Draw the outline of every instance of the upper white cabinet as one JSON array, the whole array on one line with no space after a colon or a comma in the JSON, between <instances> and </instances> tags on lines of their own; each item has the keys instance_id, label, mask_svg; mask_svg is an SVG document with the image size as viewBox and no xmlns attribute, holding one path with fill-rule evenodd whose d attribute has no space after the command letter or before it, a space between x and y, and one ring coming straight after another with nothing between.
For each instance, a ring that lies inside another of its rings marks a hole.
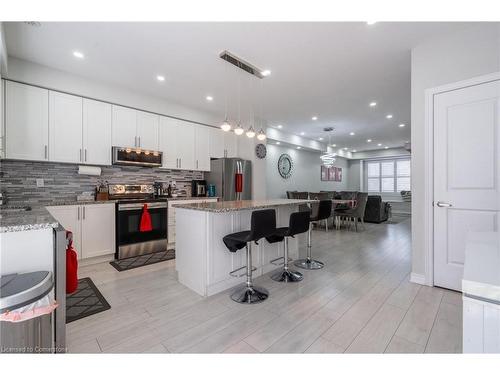
<instances>
[{"instance_id":1,"label":"upper white cabinet","mask_svg":"<svg viewBox=\"0 0 500 375\"><path fill-rule=\"evenodd\" d=\"M137 117L136 110L120 106L114 105L112 107L112 146L131 147L138 147L137 132Z\"/></svg>"},{"instance_id":2,"label":"upper white cabinet","mask_svg":"<svg viewBox=\"0 0 500 375\"><path fill-rule=\"evenodd\" d=\"M158 150L158 140L159 116L151 113L136 110L124 107L113 105L112 108L113 115L112 126L112 142L113 146L130 147L138 147L150 150Z\"/></svg>"},{"instance_id":3,"label":"upper white cabinet","mask_svg":"<svg viewBox=\"0 0 500 375\"><path fill-rule=\"evenodd\" d=\"M158 150L159 145L158 138L159 120L159 116L148 112L137 111L137 147L139 147L148 150Z\"/></svg>"},{"instance_id":4,"label":"upper white cabinet","mask_svg":"<svg viewBox=\"0 0 500 375\"><path fill-rule=\"evenodd\" d=\"M193 124L187 122L181 121L163 116L160 116L159 142L160 141L159 147L163 154L163 168L175 169L196 170L195 147L195 129Z\"/></svg>"},{"instance_id":5,"label":"upper white cabinet","mask_svg":"<svg viewBox=\"0 0 500 375\"><path fill-rule=\"evenodd\" d=\"M209 128L210 136L210 158L223 158L225 155L225 139L224 132L217 128Z\"/></svg>"},{"instance_id":6,"label":"upper white cabinet","mask_svg":"<svg viewBox=\"0 0 500 375\"><path fill-rule=\"evenodd\" d=\"M210 129L206 126L197 125L195 128L195 162L196 160L195 168L196 170L205 171L210 171Z\"/></svg>"},{"instance_id":7,"label":"upper white cabinet","mask_svg":"<svg viewBox=\"0 0 500 375\"><path fill-rule=\"evenodd\" d=\"M49 154L49 122L48 118L49 98L49 94L48 90L28 85L7 81L6 84L6 96L5 100L6 106L5 128L6 148L6 157L13 159L36 160L48 160Z\"/></svg>"},{"instance_id":8,"label":"upper white cabinet","mask_svg":"<svg viewBox=\"0 0 500 375\"><path fill-rule=\"evenodd\" d=\"M88 164L111 165L112 123L112 114L111 105L107 103L88 99L83 99L83 162Z\"/></svg>"},{"instance_id":9,"label":"upper white cabinet","mask_svg":"<svg viewBox=\"0 0 500 375\"><path fill-rule=\"evenodd\" d=\"M237 157L237 137L238 137L234 132L230 131L228 132L223 132L224 134L225 157Z\"/></svg>"},{"instance_id":10,"label":"upper white cabinet","mask_svg":"<svg viewBox=\"0 0 500 375\"><path fill-rule=\"evenodd\" d=\"M49 91L49 161L80 163L84 161L82 142L82 98L80 97L57 92Z\"/></svg>"}]
</instances>

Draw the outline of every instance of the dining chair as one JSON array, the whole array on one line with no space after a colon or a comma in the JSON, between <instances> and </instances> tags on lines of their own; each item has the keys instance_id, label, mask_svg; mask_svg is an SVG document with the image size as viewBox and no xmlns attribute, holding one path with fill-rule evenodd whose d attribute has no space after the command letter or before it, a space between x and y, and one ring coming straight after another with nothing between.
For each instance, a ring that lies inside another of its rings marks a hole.
<instances>
[{"instance_id":1,"label":"dining chair","mask_svg":"<svg viewBox=\"0 0 500 375\"><path fill-rule=\"evenodd\" d=\"M353 220L354 222L355 231L357 232L357 224L360 220L365 230L364 220L364 216L367 202L368 198L368 193L358 192L356 198L356 206L341 213L340 214L341 217L346 219L350 221Z\"/></svg>"}]
</instances>

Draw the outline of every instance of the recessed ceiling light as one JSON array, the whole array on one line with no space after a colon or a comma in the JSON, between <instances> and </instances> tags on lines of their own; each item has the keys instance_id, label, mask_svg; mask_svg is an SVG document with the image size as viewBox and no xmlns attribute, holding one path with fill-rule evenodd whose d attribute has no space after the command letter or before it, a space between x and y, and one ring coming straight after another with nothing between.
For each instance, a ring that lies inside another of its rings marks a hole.
<instances>
[{"instance_id":1,"label":"recessed ceiling light","mask_svg":"<svg viewBox=\"0 0 500 375\"><path fill-rule=\"evenodd\" d=\"M324 139L321 137L318 139L321 141Z\"/></svg>"},{"instance_id":2,"label":"recessed ceiling light","mask_svg":"<svg viewBox=\"0 0 500 375\"><path fill-rule=\"evenodd\" d=\"M343 147L345 148L343 149L347 151L349 149L347 147Z\"/></svg>"},{"instance_id":3,"label":"recessed ceiling light","mask_svg":"<svg viewBox=\"0 0 500 375\"><path fill-rule=\"evenodd\" d=\"M318 117L317 116L313 116L312 119L314 121L318 120Z\"/></svg>"},{"instance_id":4,"label":"recessed ceiling light","mask_svg":"<svg viewBox=\"0 0 500 375\"><path fill-rule=\"evenodd\" d=\"M280 142L277 142L274 144L279 145L280 145Z\"/></svg>"},{"instance_id":5,"label":"recessed ceiling light","mask_svg":"<svg viewBox=\"0 0 500 375\"><path fill-rule=\"evenodd\" d=\"M377 146L381 147L382 145L380 142Z\"/></svg>"},{"instance_id":6,"label":"recessed ceiling light","mask_svg":"<svg viewBox=\"0 0 500 375\"><path fill-rule=\"evenodd\" d=\"M336 144L333 144L330 146L335 147L336 147Z\"/></svg>"},{"instance_id":7,"label":"recessed ceiling light","mask_svg":"<svg viewBox=\"0 0 500 375\"><path fill-rule=\"evenodd\" d=\"M370 108L371 107L375 107L377 104L377 102L373 101L369 103Z\"/></svg>"},{"instance_id":8,"label":"recessed ceiling light","mask_svg":"<svg viewBox=\"0 0 500 375\"><path fill-rule=\"evenodd\" d=\"M391 114L389 114L385 116L387 117L385 118L389 119L393 118L393 115Z\"/></svg>"},{"instance_id":9,"label":"recessed ceiling light","mask_svg":"<svg viewBox=\"0 0 500 375\"><path fill-rule=\"evenodd\" d=\"M206 100L209 101L213 101L213 97L211 96L206 96Z\"/></svg>"},{"instance_id":10,"label":"recessed ceiling light","mask_svg":"<svg viewBox=\"0 0 500 375\"><path fill-rule=\"evenodd\" d=\"M349 134L350 136L354 136L356 134L354 132L350 132Z\"/></svg>"},{"instance_id":11,"label":"recessed ceiling light","mask_svg":"<svg viewBox=\"0 0 500 375\"><path fill-rule=\"evenodd\" d=\"M301 149L301 146L297 146L297 149Z\"/></svg>"},{"instance_id":12,"label":"recessed ceiling light","mask_svg":"<svg viewBox=\"0 0 500 375\"><path fill-rule=\"evenodd\" d=\"M405 127L405 124L403 123L399 124L398 126L402 128L403 127Z\"/></svg>"},{"instance_id":13,"label":"recessed ceiling light","mask_svg":"<svg viewBox=\"0 0 500 375\"><path fill-rule=\"evenodd\" d=\"M281 125L277 125L277 128L280 129L284 126Z\"/></svg>"},{"instance_id":14,"label":"recessed ceiling light","mask_svg":"<svg viewBox=\"0 0 500 375\"><path fill-rule=\"evenodd\" d=\"M367 21L366 24L368 25L372 25L378 22L376 21Z\"/></svg>"},{"instance_id":15,"label":"recessed ceiling light","mask_svg":"<svg viewBox=\"0 0 500 375\"><path fill-rule=\"evenodd\" d=\"M368 144L369 143L372 142L372 139L367 139Z\"/></svg>"},{"instance_id":16,"label":"recessed ceiling light","mask_svg":"<svg viewBox=\"0 0 500 375\"><path fill-rule=\"evenodd\" d=\"M271 75L271 71L269 70L263 70L261 73L261 75L265 77Z\"/></svg>"},{"instance_id":17,"label":"recessed ceiling light","mask_svg":"<svg viewBox=\"0 0 500 375\"><path fill-rule=\"evenodd\" d=\"M354 152L354 153L358 151L354 149L351 151Z\"/></svg>"},{"instance_id":18,"label":"recessed ceiling light","mask_svg":"<svg viewBox=\"0 0 500 375\"><path fill-rule=\"evenodd\" d=\"M305 135L305 132L301 132L300 135L303 135L301 136Z\"/></svg>"},{"instance_id":19,"label":"recessed ceiling light","mask_svg":"<svg viewBox=\"0 0 500 375\"><path fill-rule=\"evenodd\" d=\"M387 149L390 147L386 146L383 148Z\"/></svg>"},{"instance_id":20,"label":"recessed ceiling light","mask_svg":"<svg viewBox=\"0 0 500 375\"><path fill-rule=\"evenodd\" d=\"M82 59L85 57L83 53L79 51L73 51L73 56L77 58Z\"/></svg>"},{"instance_id":21,"label":"recessed ceiling light","mask_svg":"<svg viewBox=\"0 0 500 375\"><path fill-rule=\"evenodd\" d=\"M165 81L165 77L161 75L157 75L157 77L156 77L158 81Z\"/></svg>"}]
</instances>

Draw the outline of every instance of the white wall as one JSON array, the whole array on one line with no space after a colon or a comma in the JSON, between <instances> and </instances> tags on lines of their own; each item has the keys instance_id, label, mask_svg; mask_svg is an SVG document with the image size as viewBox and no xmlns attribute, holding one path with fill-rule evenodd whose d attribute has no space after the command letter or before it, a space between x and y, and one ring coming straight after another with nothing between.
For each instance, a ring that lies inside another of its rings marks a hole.
<instances>
[{"instance_id":1,"label":"white wall","mask_svg":"<svg viewBox=\"0 0 500 375\"><path fill-rule=\"evenodd\" d=\"M348 163L348 171L347 190L352 191L361 191L361 161L359 160L349 160Z\"/></svg>"},{"instance_id":2,"label":"white wall","mask_svg":"<svg viewBox=\"0 0 500 375\"><path fill-rule=\"evenodd\" d=\"M213 114L186 107L179 104L170 102L162 98L148 95L123 87L100 82L23 60L9 57L8 62L8 74L3 75L5 78L45 87L51 89L62 91L101 100L167 115L177 117L191 121L203 123L216 126L221 119Z\"/></svg>"},{"instance_id":3,"label":"white wall","mask_svg":"<svg viewBox=\"0 0 500 375\"><path fill-rule=\"evenodd\" d=\"M425 271L424 227L425 223L423 200L426 181L424 171L424 148L425 144L424 135L425 90L445 84L451 83L494 72L500 71L500 27L498 23L485 23L450 35L446 35L415 47L412 51L411 66L411 126L412 160L412 272L418 275L423 275Z\"/></svg>"},{"instance_id":4,"label":"white wall","mask_svg":"<svg viewBox=\"0 0 500 375\"><path fill-rule=\"evenodd\" d=\"M334 165L343 168L343 178L342 182L325 181L320 181L320 153L308 151L268 144L267 149L268 151L266 159L267 193L268 198L286 198L286 191L296 190L301 191L319 192L321 190L334 190L336 191L347 190L348 182L348 163L346 159L338 157ZM278 172L277 166L279 157L284 153L289 154L294 162L294 167L292 175L289 179L283 179Z\"/></svg>"}]
</instances>

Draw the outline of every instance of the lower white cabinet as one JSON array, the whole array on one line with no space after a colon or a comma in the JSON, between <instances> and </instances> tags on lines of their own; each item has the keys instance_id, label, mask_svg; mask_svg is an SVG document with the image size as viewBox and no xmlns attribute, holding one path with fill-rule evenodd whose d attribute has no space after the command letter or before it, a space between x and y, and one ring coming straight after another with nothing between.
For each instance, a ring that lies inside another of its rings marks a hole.
<instances>
[{"instance_id":1,"label":"lower white cabinet","mask_svg":"<svg viewBox=\"0 0 500 375\"><path fill-rule=\"evenodd\" d=\"M463 299L463 353L500 353L500 305L495 303L490 302L464 296Z\"/></svg>"},{"instance_id":2,"label":"lower white cabinet","mask_svg":"<svg viewBox=\"0 0 500 375\"><path fill-rule=\"evenodd\" d=\"M199 203L212 202L217 202L218 198L208 198L204 199L200 199L186 200L182 199L176 200L168 200L168 219L167 221L168 225L168 248L171 249L175 247L176 227L175 206L181 204Z\"/></svg>"},{"instance_id":3,"label":"lower white cabinet","mask_svg":"<svg viewBox=\"0 0 500 375\"><path fill-rule=\"evenodd\" d=\"M111 254L115 253L115 203L103 203L101 204L73 205L69 206L52 206L47 208L52 215L65 229L73 232L73 237L74 247L78 253L78 258L82 259Z\"/></svg>"}]
</instances>

